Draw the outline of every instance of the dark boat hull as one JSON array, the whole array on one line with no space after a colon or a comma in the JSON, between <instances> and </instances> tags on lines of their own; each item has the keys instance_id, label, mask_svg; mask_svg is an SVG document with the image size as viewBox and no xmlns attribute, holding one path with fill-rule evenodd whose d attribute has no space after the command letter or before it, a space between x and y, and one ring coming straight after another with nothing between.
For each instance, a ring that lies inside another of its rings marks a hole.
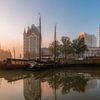
<instances>
[{"instance_id":1,"label":"dark boat hull","mask_svg":"<svg viewBox=\"0 0 100 100\"><path fill-rule=\"evenodd\" d=\"M98 67L100 67L100 63L96 64L95 63L89 64L91 63L87 64L86 63L84 64L77 64L79 63L75 64L59 64L55 63L57 64L53 63L49 63L51 64L42 64L36 65L32 68L31 69L30 65L26 64L21 65L23 64L0 64L0 69L29 69L40 70L44 69L42 70L46 69L59 68L75 68L79 67L82 68L83 67L84 68L89 67L93 68Z\"/></svg>"},{"instance_id":2,"label":"dark boat hull","mask_svg":"<svg viewBox=\"0 0 100 100\"><path fill-rule=\"evenodd\" d=\"M27 65L17 64L0 64L0 69L24 69L29 68L29 65L25 64Z\"/></svg>"},{"instance_id":3,"label":"dark boat hull","mask_svg":"<svg viewBox=\"0 0 100 100\"><path fill-rule=\"evenodd\" d=\"M98 68L96 67L100 68L100 63L96 64L56 64L52 63L54 64L43 64L37 65L32 68L28 68L31 70L31 69L36 70L41 70L48 69L52 69L52 68L56 69L61 68L59 69L64 68L75 68L73 69L77 68L75 69L80 68Z\"/></svg>"}]
</instances>

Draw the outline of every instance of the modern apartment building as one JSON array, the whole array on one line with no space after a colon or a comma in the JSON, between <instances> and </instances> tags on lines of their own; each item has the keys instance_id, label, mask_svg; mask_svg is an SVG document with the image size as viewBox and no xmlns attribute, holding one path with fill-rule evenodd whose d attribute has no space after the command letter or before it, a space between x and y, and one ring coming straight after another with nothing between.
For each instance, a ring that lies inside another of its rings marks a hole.
<instances>
[{"instance_id":1,"label":"modern apartment building","mask_svg":"<svg viewBox=\"0 0 100 100\"><path fill-rule=\"evenodd\" d=\"M85 44L89 47L97 47L97 39L94 34L91 35L84 32L79 32L79 36L82 37L84 37L85 41Z\"/></svg>"}]
</instances>

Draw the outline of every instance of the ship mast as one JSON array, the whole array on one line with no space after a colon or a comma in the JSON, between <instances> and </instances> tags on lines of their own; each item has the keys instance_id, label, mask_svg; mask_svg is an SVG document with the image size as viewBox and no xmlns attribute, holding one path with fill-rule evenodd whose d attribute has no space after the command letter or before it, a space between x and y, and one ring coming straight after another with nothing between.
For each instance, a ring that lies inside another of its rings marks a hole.
<instances>
[{"instance_id":1,"label":"ship mast","mask_svg":"<svg viewBox=\"0 0 100 100\"><path fill-rule=\"evenodd\" d=\"M56 62L56 25L55 23L54 32L54 62Z\"/></svg>"},{"instance_id":2,"label":"ship mast","mask_svg":"<svg viewBox=\"0 0 100 100\"><path fill-rule=\"evenodd\" d=\"M39 30L40 34L39 47L39 58L41 61L41 45L42 43L41 44L42 40L41 37L42 39L41 32L41 16L39 12Z\"/></svg>"},{"instance_id":3,"label":"ship mast","mask_svg":"<svg viewBox=\"0 0 100 100\"><path fill-rule=\"evenodd\" d=\"M99 27L99 48L100 46L100 25Z\"/></svg>"}]
</instances>

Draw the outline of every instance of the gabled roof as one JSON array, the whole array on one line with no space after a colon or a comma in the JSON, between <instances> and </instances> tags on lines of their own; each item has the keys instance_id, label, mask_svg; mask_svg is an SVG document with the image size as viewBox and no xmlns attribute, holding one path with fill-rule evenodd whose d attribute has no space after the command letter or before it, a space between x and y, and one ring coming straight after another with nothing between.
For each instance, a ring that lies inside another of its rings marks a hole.
<instances>
[{"instance_id":1,"label":"gabled roof","mask_svg":"<svg viewBox=\"0 0 100 100\"><path fill-rule=\"evenodd\" d=\"M27 36L29 36L33 33L39 36L40 36L40 32L39 28L34 25L33 23L30 28L28 25L27 33L26 30L24 30L24 35L25 33L26 31L26 37Z\"/></svg>"}]
</instances>

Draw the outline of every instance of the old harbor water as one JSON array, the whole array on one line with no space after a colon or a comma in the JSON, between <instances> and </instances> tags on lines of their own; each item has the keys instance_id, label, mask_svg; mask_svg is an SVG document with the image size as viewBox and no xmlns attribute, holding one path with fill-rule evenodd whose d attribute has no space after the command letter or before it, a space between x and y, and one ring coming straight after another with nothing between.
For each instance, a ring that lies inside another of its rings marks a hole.
<instances>
[{"instance_id":1,"label":"old harbor water","mask_svg":"<svg viewBox=\"0 0 100 100\"><path fill-rule=\"evenodd\" d=\"M0 71L0 100L100 100L100 69L95 69L89 68L91 69L71 69L53 70L38 71L34 72L34 71L12 70L4 71Z\"/></svg>"}]
</instances>

